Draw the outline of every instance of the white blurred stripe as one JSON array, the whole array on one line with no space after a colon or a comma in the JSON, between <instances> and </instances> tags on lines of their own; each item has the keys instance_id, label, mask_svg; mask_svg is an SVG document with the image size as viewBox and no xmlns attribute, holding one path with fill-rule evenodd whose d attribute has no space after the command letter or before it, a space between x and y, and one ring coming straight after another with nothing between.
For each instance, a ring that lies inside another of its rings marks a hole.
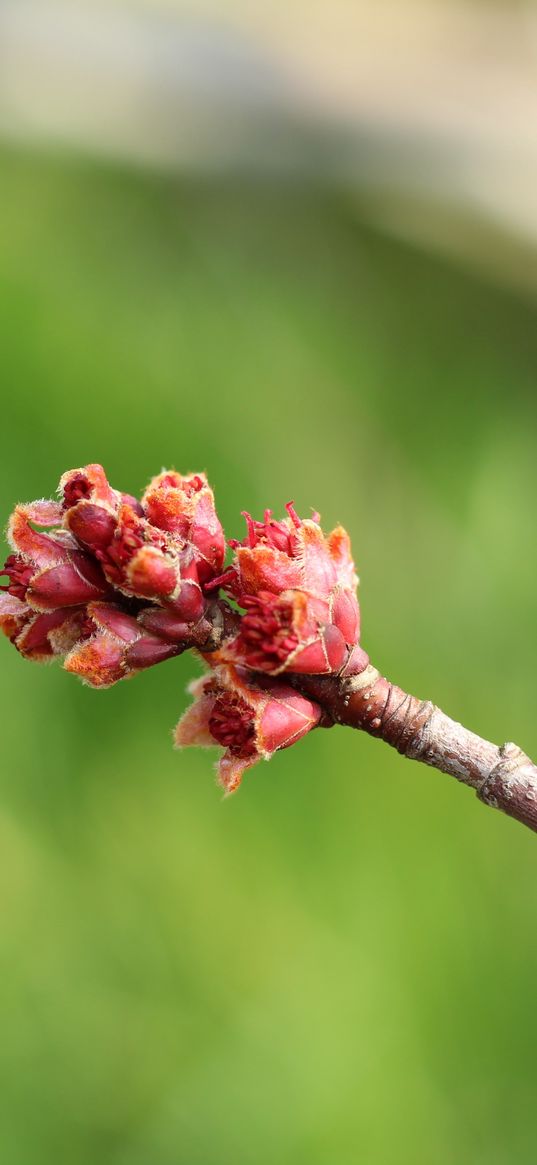
<instances>
[{"instance_id":1,"label":"white blurred stripe","mask_svg":"<svg viewBox=\"0 0 537 1165\"><path fill-rule=\"evenodd\" d=\"M537 246L537 12L533 3L470 5L450 0L265 0L260 4L237 0L209 0L191 6L107 0L0 0L0 134L32 140L50 140L159 166L313 173L321 179L352 182L369 202L370 214L405 233L405 205L416 204L406 229L420 237L420 206L428 198L483 218Z\"/></svg>"},{"instance_id":2,"label":"white blurred stripe","mask_svg":"<svg viewBox=\"0 0 537 1165\"><path fill-rule=\"evenodd\" d=\"M0 133L28 138L48 138L92 150L159 164L223 164L241 153L241 142L258 118L276 120L285 116L285 85L275 69L247 38L216 24L181 20L172 15L142 7L54 2L47 0L0 0Z\"/></svg>"}]
</instances>

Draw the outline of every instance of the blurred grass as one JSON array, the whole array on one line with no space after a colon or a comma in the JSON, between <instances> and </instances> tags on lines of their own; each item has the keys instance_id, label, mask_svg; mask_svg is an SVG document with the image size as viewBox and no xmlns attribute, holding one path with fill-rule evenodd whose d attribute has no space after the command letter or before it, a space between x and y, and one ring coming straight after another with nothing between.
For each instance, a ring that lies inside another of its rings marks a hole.
<instances>
[{"instance_id":1,"label":"blurred grass","mask_svg":"<svg viewBox=\"0 0 537 1165\"><path fill-rule=\"evenodd\" d=\"M185 704L184 687L197 668L192 659L174 661L104 694L89 692L60 671L25 664L5 643L0 677L3 723L0 817L0 1031L0 1140L8 1165L95 1165L269 1165L431 1165L534 1165L535 1034L531 1002L537 968L535 840L518 826L486 810L448 779L404 762L374 741L340 730L316 734L249 776L239 796L223 804L214 786L209 753L173 753L169 733ZM241 509L319 506L328 525L340 519L350 529L361 574L365 644L380 668L484 734L537 751L534 705L537 328L534 306L362 227L344 194L174 180L5 151L0 156L0 375L4 391L0 481L5 516L15 501L51 493L65 467L102 460L115 484L135 492L163 465L209 471L229 535L238 533Z\"/></svg>"}]
</instances>

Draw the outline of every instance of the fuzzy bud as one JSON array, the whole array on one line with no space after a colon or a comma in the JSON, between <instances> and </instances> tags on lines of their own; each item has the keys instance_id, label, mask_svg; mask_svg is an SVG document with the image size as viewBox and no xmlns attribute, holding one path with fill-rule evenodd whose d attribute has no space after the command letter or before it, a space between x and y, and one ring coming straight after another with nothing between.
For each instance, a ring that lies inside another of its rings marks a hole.
<instances>
[{"instance_id":1,"label":"fuzzy bud","mask_svg":"<svg viewBox=\"0 0 537 1165\"><path fill-rule=\"evenodd\" d=\"M189 547L193 558L196 563L200 582L204 585L222 570L225 553L225 541L222 527L216 513L213 493L204 474L181 475L175 471L165 471L152 480L142 499L143 510L153 525L179 538L184 546Z\"/></svg>"},{"instance_id":2,"label":"fuzzy bud","mask_svg":"<svg viewBox=\"0 0 537 1165\"><path fill-rule=\"evenodd\" d=\"M68 606L75 606L106 595L110 589L97 562L88 554L80 550L72 536L63 530L55 530L53 534L37 532L30 523L49 525L60 518L55 503L39 503L26 506L17 506L8 526L8 538L15 552L9 556L0 574L9 578L5 588L11 595L24 601L35 610L42 611Z\"/></svg>"},{"instance_id":3,"label":"fuzzy bud","mask_svg":"<svg viewBox=\"0 0 537 1165\"><path fill-rule=\"evenodd\" d=\"M91 622L91 633L74 646L64 662L66 670L77 675L91 686L99 688L108 687L125 678L129 678L138 671L177 655L184 649L185 644L172 643L146 631L140 621L117 606L109 603L91 603L87 609L87 617Z\"/></svg>"},{"instance_id":4,"label":"fuzzy bud","mask_svg":"<svg viewBox=\"0 0 537 1165\"><path fill-rule=\"evenodd\" d=\"M262 759L269 759L275 751L291 746L319 723L321 712L319 706L298 693L287 684L268 679L263 684L254 683L246 669L229 666L220 666L191 686L190 690L195 697L194 702L181 719L175 733L176 746L199 745L219 745L225 750L217 766L219 782L228 794L238 789L244 772Z\"/></svg>"},{"instance_id":5,"label":"fuzzy bud","mask_svg":"<svg viewBox=\"0 0 537 1165\"><path fill-rule=\"evenodd\" d=\"M262 523L245 514L248 532L245 541L231 543L235 552L233 564L211 585L223 587L245 610L238 635L228 646L229 657L239 664L273 675L291 672L298 674L336 674L348 662L349 653L359 643L360 621L356 592L357 580L348 536L341 526L325 537L316 516L301 521L290 502L286 520L275 521L270 510L266 510Z\"/></svg>"},{"instance_id":6,"label":"fuzzy bud","mask_svg":"<svg viewBox=\"0 0 537 1165\"><path fill-rule=\"evenodd\" d=\"M316 617L313 602L303 591L283 591L279 596L267 591L261 591L255 596L245 596L243 603L246 609L241 621L238 635L226 648L231 658L253 670L276 676L286 672L298 674L335 674L342 668L348 654L345 638L337 626Z\"/></svg>"}]
</instances>

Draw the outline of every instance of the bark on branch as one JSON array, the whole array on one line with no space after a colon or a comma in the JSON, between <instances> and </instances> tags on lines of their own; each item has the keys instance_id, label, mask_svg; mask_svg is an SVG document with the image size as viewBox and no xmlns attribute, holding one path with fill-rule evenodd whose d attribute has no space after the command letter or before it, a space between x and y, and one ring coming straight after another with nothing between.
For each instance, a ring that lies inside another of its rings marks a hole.
<instances>
[{"instance_id":1,"label":"bark on branch","mask_svg":"<svg viewBox=\"0 0 537 1165\"><path fill-rule=\"evenodd\" d=\"M373 736L379 737L410 759L418 760L452 776L474 789L479 799L489 806L500 810L537 832L537 768L523 751L511 742L498 746L483 739L449 717L430 701L421 701L390 682L370 664L360 674L345 678L305 676L296 677L296 687L322 705L327 723L333 722L364 730Z\"/></svg>"}]
</instances>

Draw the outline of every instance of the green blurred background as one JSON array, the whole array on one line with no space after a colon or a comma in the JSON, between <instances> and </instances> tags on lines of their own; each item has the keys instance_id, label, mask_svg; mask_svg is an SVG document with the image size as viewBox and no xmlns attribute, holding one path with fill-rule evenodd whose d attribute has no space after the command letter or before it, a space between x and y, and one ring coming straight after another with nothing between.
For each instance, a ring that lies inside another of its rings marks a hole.
<instances>
[{"instance_id":1,"label":"green blurred background","mask_svg":"<svg viewBox=\"0 0 537 1165\"><path fill-rule=\"evenodd\" d=\"M402 759L378 742L343 729L317 733L248 775L238 796L223 802L215 786L210 753L172 750L171 731L187 702L184 688L199 668L190 656L168 663L102 694L88 690L60 670L25 663L5 642L1 646L2 765L0 803L0 1138L5 1165L460 1165L534 1165L536 1085L536 842L518 825L486 809L452 780ZM0 479L4 517L16 501L52 494L63 470L98 459L116 485L136 493L161 466L208 471L228 535L241 535L240 509L318 506L328 527L341 520L350 532L360 573L365 644L377 667L498 743L510 738L536 754L535 685L536 309L534 303L438 257L367 228L352 194L313 183L182 177L3 147L1 169L0 374L3 391Z\"/></svg>"}]
</instances>

